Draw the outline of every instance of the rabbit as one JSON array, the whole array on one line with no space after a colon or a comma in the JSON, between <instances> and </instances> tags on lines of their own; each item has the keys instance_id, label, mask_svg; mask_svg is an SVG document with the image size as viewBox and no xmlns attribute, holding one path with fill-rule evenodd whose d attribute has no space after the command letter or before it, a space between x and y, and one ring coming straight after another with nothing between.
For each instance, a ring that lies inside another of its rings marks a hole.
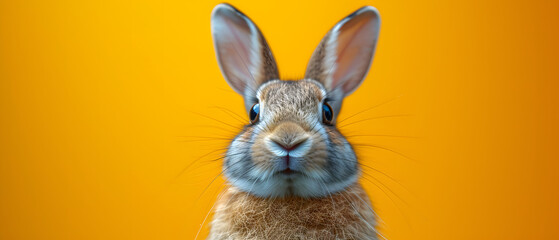
<instances>
[{"instance_id":1,"label":"rabbit","mask_svg":"<svg viewBox=\"0 0 559 240\"><path fill-rule=\"evenodd\" d=\"M362 7L336 24L319 43L308 64L304 79L296 80L280 80L279 73L274 57L264 37L256 25L245 15L229 4L219 4L214 8L211 18L211 28L217 60L221 71L228 84L243 97L248 117L247 124L232 141L227 149L223 164L223 172L229 186L222 194L216 205L208 239L378 239L379 234L376 230L376 217L369 198L359 182L360 170L356 155L351 145L336 128L336 120L341 108L343 99L357 89L364 79L371 65L380 29L380 19L377 9L369 6Z\"/></svg>"}]
</instances>

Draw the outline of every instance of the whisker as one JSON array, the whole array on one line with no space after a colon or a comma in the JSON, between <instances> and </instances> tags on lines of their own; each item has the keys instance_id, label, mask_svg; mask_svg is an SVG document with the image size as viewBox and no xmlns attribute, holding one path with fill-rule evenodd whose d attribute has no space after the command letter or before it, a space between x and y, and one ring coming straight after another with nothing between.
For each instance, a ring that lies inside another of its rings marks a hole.
<instances>
[{"instance_id":1,"label":"whisker","mask_svg":"<svg viewBox=\"0 0 559 240\"><path fill-rule=\"evenodd\" d=\"M246 124L248 122L243 117L234 112L229 109L223 107L217 106L213 106L210 108L216 108L221 110L233 118L237 120L242 124Z\"/></svg>"},{"instance_id":2,"label":"whisker","mask_svg":"<svg viewBox=\"0 0 559 240\"><path fill-rule=\"evenodd\" d=\"M357 161L358 165L374 171L381 174L400 186L403 189L410 193L413 193L407 189L407 187L402 184L393 177L371 166L365 164L361 162ZM332 158L335 160L345 161L349 162L353 162L353 160L342 158ZM367 173L363 171L361 171L364 173Z\"/></svg>"},{"instance_id":3,"label":"whisker","mask_svg":"<svg viewBox=\"0 0 559 240\"><path fill-rule=\"evenodd\" d=\"M213 128L221 130L230 134L234 135L238 134L238 128L235 129L235 131L230 130L232 129L227 129L222 127L210 125L196 125L191 127L196 128Z\"/></svg>"},{"instance_id":4,"label":"whisker","mask_svg":"<svg viewBox=\"0 0 559 240\"><path fill-rule=\"evenodd\" d=\"M397 194L390 188L383 183L379 179L368 173L364 172L361 172L371 178L377 182L383 187L387 190L394 196L398 198L398 200L399 200L407 206L410 204Z\"/></svg>"},{"instance_id":5,"label":"whisker","mask_svg":"<svg viewBox=\"0 0 559 240\"><path fill-rule=\"evenodd\" d=\"M366 147L382 149L396 154L401 156L414 162L418 163L418 161L406 155L391 149L384 147L376 145L365 144L361 144L357 143L358 144L350 144L353 146L362 147Z\"/></svg>"},{"instance_id":6,"label":"whisker","mask_svg":"<svg viewBox=\"0 0 559 240\"><path fill-rule=\"evenodd\" d=\"M331 193L327 191L327 188L325 183L323 179L321 177L319 180L318 178L318 182L322 185L321 186L325 192L327 192L331 201L333 209L336 209L336 207L333 197Z\"/></svg>"},{"instance_id":7,"label":"whisker","mask_svg":"<svg viewBox=\"0 0 559 240\"><path fill-rule=\"evenodd\" d=\"M348 127L347 126L362 122L378 119L388 118L403 117L407 117L414 116L411 114L399 114L395 115L390 115L374 117L360 120L349 123L348 124L340 125L339 124L338 128Z\"/></svg>"},{"instance_id":8,"label":"whisker","mask_svg":"<svg viewBox=\"0 0 559 240\"><path fill-rule=\"evenodd\" d=\"M409 217L405 214L403 210L394 200L389 194L377 185L373 183L380 190L389 198L397 209L401 216L403 217L407 224L410 229L412 229L411 223ZM379 180L373 176L369 174L367 175L372 178L377 182L382 185L382 186L396 197L403 203L408 207L411 206L393 191ZM372 181L368 180L368 181L372 183Z\"/></svg>"},{"instance_id":9,"label":"whisker","mask_svg":"<svg viewBox=\"0 0 559 240\"><path fill-rule=\"evenodd\" d=\"M203 158L213 153L215 153L219 151L223 151L228 149L226 148L220 148L222 149L217 149L203 155L199 157L190 163L184 168L183 169L180 173L175 176L174 180L175 180L181 176L184 173L192 166L198 161Z\"/></svg>"},{"instance_id":10,"label":"whisker","mask_svg":"<svg viewBox=\"0 0 559 240\"><path fill-rule=\"evenodd\" d=\"M397 99L398 99L403 96L403 94L398 96L397 96L391 99L385 101L373 106L358 112L354 114L339 121L338 124L351 118L363 113L371 110L389 103L394 101Z\"/></svg>"},{"instance_id":11,"label":"whisker","mask_svg":"<svg viewBox=\"0 0 559 240\"><path fill-rule=\"evenodd\" d=\"M375 134L371 135L365 134L360 134L356 135L345 135L343 136L347 138L358 137L385 137L402 138L406 138L417 139L420 137L412 136L407 136L393 135Z\"/></svg>"},{"instance_id":12,"label":"whisker","mask_svg":"<svg viewBox=\"0 0 559 240\"><path fill-rule=\"evenodd\" d=\"M353 208L355 212L364 223L374 232L386 240L386 238L376 230L376 228L369 223L364 217L359 210L357 210L355 206L350 199L343 194L340 194L341 198L342 197L348 201L349 205ZM376 215L374 211L369 206L369 208L375 216ZM368 206L369 204L370 203L362 202ZM353 192L348 192L351 193Z\"/></svg>"},{"instance_id":13,"label":"whisker","mask_svg":"<svg viewBox=\"0 0 559 240\"><path fill-rule=\"evenodd\" d=\"M239 153L229 154L223 153L223 155L218 158L215 158L201 162L199 163L207 163L205 164L216 162L220 160L224 159L228 157L231 157L244 154L245 153ZM196 162L202 159L202 157L200 157L194 162L190 163L188 167L192 167ZM182 173L175 178L175 180L179 177ZM224 169L225 172L228 169ZM185 170L181 171L184 173Z\"/></svg>"},{"instance_id":14,"label":"whisker","mask_svg":"<svg viewBox=\"0 0 559 240\"><path fill-rule=\"evenodd\" d=\"M410 193L412 193L409 189L402 184L394 178L391 176L377 169L370 166L366 165L362 163L359 163L359 165L363 167L367 167L369 169L381 174L386 177L390 179L393 182L399 185L401 188Z\"/></svg>"},{"instance_id":15,"label":"whisker","mask_svg":"<svg viewBox=\"0 0 559 240\"><path fill-rule=\"evenodd\" d=\"M192 135L190 136L178 136L176 137L187 138L195 138L210 139L227 140L232 140L235 138L225 138L221 137L207 136L196 136Z\"/></svg>"},{"instance_id":16,"label":"whisker","mask_svg":"<svg viewBox=\"0 0 559 240\"><path fill-rule=\"evenodd\" d=\"M212 179L212 180L204 189L200 195L195 201L196 202L200 201L199 200L207 190L215 181L215 180L230 168L234 165L240 163L242 163L242 161L238 161L240 162L236 162L228 166L225 166L221 172L216 176ZM247 174L248 172L254 168L248 168L246 171Z\"/></svg>"},{"instance_id":17,"label":"whisker","mask_svg":"<svg viewBox=\"0 0 559 240\"><path fill-rule=\"evenodd\" d=\"M371 226L372 230L378 235L385 240L388 240L384 235L379 232L376 228L372 226L366 222L369 226ZM363 203L367 205L370 203L368 203L355 193L353 192L348 192L351 194L355 197L356 197ZM375 213L377 212L372 211L375 216L380 217ZM353 204L352 206L356 212L357 211L354 206ZM363 220L363 216L358 212L358 213L361 217ZM348 198L344 196L344 198L348 199ZM368 208L372 210L370 207Z\"/></svg>"},{"instance_id":18,"label":"whisker","mask_svg":"<svg viewBox=\"0 0 559 240\"><path fill-rule=\"evenodd\" d=\"M250 143L250 144L254 143L254 142L241 139L237 139L235 138L231 139L227 138L221 138L215 137L217 138L205 137L199 137L204 139L197 139L181 140L177 142L199 142L212 141L229 142L236 141L244 143ZM191 137L189 136L184 136L187 137Z\"/></svg>"},{"instance_id":19,"label":"whisker","mask_svg":"<svg viewBox=\"0 0 559 240\"><path fill-rule=\"evenodd\" d=\"M201 231L201 230L205 223L208 217L212 211L213 209L216 205L221 199L223 196L223 191L218 197L218 198L214 203L204 218L204 219L195 237L195 240L197 240L198 237Z\"/></svg>"},{"instance_id":20,"label":"whisker","mask_svg":"<svg viewBox=\"0 0 559 240\"><path fill-rule=\"evenodd\" d=\"M198 115L215 121L226 125L232 127L236 129L240 129L240 127L239 126L235 126L225 122L212 117L210 117L206 115L199 113L190 111L190 112Z\"/></svg>"}]
</instances>

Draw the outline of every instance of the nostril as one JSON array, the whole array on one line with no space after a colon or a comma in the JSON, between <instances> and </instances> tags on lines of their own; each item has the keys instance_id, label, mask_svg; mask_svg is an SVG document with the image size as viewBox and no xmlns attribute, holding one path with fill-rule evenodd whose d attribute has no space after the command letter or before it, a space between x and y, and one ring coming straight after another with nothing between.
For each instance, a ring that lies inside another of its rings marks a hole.
<instances>
[{"instance_id":1,"label":"nostril","mask_svg":"<svg viewBox=\"0 0 559 240\"><path fill-rule=\"evenodd\" d=\"M304 157L312 147L312 139L304 135L300 136L294 140L278 138L273 138L271 137L267 138L265 142L269 151L271 151L275 155L279 157L283 157L288 156L298 158Z\"/></svg>"},{"instance_id":2,"label":"nostril","mask_svg":"<svg viewBox=\"0 0 559 240\"><path fill-rule=\"evenodd\" d=\"M286 148L286 150L290 151L288 150L292 150L296 149L303 144L306 140L307 139L301 139L301 140L292 145L290 146L292 147Z\"/></svg>"},{"instance_id":3,"label":"nostril","mask_svg":"<svg viewBox=\"0 0 559 240\"><path fill-rule=\"evenodd\" d=\"M286 144L277 140L272 139L272 142L277 146L285 150L288 150L289 146L289 145Z\"/></svg>"},{"instance_id":4,"label":"nostril","mask_svg":"<svg viewBox=\"0 0 559 240\"><path fill-rule=\"evenodd\" d=\"M290 143L280 142L282 141L272 140L272 141L280 147L286 150L287 151L295 150L296 149L300 146L306 141L307 141L307 138L304 138Z\"/></svg>"}]
</instances>

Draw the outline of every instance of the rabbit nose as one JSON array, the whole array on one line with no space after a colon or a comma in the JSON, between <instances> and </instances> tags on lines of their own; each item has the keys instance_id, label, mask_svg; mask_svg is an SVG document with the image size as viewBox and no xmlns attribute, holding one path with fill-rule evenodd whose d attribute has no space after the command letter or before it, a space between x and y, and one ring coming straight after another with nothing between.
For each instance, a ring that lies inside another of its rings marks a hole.
<instances>
[{"instance_id":1,"label":"rabbit nose","mask_svg":"<svg viewBox=\"0 0 559 240\"><path fill-rule=\"evenodd\" d=\"M268 138L267 145L268 149L278 156L285 156L300 157L304 156L311 147L312 141L308 133L301 127L297 124L289 122L284 123L275 128Z\"/></svg>"},{"instance_id":2,"label":"rabbit nose","mask_svg":"<svg viewBox=\"0 0 559 240\"><path fill-rule=\"evenodd\" d=\"M284 141L277 139L271 139L268 142L268 149L272 152L277 156L282 157L303 157L308 151L311 147L311 139L307 137L302 137L297 139L294 141Z\"/></svg>"},{"instance_id":3,"label":"rabbit nose","mask_svg":"<svg viewBox=\"0 0 559 240\"><path fill-rule=\"evenodd\" d=\"M288 143L283 142L273 139L271 141L280 147L287 151L290 151L295 150L299 147L302 146L303 143L307 141L308 138L304 138L302 139L298 139L296 142Z\"/></svg>"}]
</instances>

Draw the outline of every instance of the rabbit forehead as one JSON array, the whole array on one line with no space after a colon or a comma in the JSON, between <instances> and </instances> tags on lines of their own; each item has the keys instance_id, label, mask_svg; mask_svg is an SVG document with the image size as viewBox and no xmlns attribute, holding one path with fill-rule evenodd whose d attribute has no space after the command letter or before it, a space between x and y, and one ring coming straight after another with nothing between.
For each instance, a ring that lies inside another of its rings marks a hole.
<instances>
[{"instance_id":1,"label":"rabbit forehead","mask_svg":"<svg viewBox=\"0 0 559 240\"><path fill-rule=\"evenodd\" d=\"M266 83L261 86L257 94L258 101L260 102L261 110L260 118L263 125L272 128L278 124L285 121L298 122L302 128L307 130L313 128L318 122L319 118L321 103L326 96L326 92L323 86L317 81L306 79L293 81L274 80Z\"/></svg>"},{"instance_id":2,"label":"rabbit forehead","mask_svg":"<svg viewBox=\"0 0 559 240\"><path fill-rule=\"evenodd\" d=\"M326 91L322 85L316 81L308 79L302 79L304 80L292 81L286 81L276 80L265 83L258 89L257 98L268 107L292 107L296 109L307 110L314 112L317 103L319 103L323 101L326 95Z\"/></svg>"}]
</instances>

